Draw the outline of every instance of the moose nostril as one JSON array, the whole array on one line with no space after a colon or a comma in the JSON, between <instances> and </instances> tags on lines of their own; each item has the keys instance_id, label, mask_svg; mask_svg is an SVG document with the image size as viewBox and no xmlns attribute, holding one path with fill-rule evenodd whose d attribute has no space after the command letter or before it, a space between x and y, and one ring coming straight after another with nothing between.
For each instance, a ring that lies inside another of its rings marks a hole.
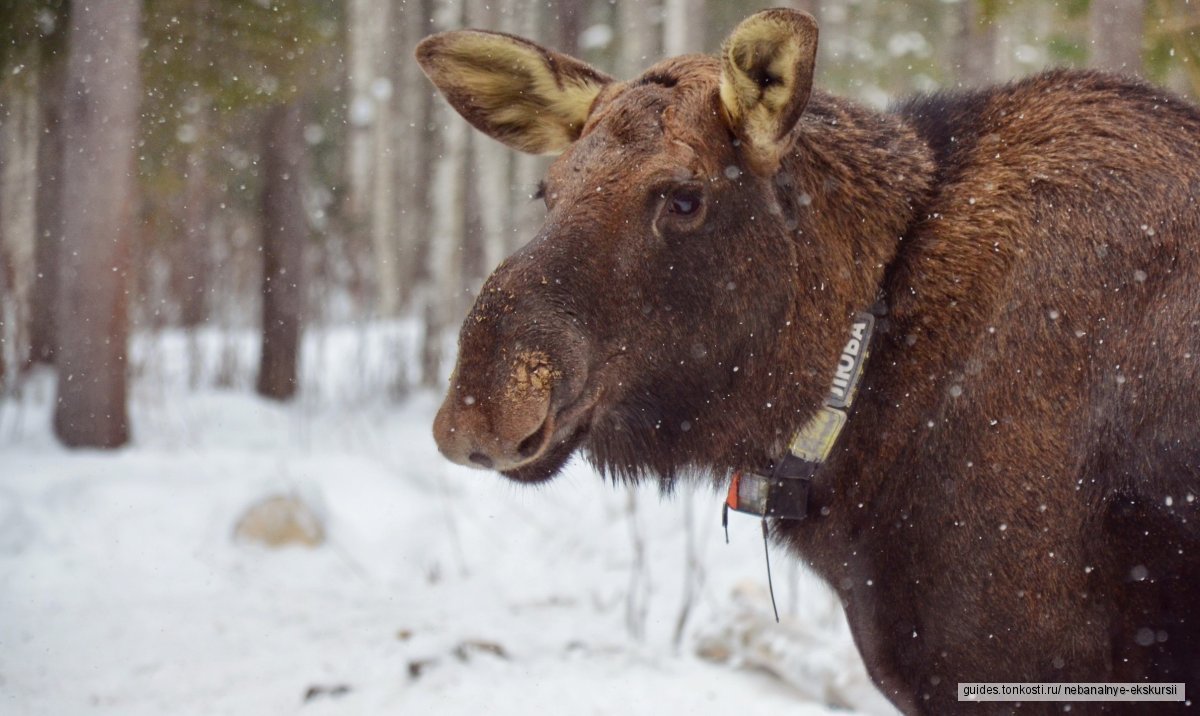
<instances>
[{"instance_id":1,"label":"moose nostril","mask_svg":"<svg viewBox=\"0 0 1200 716\"><path fill-rule=\"evenodd\" d=\"M545 423L535 432L524 439L517 447L517 453L523 459L528 459L537 454L543 445L544 439Z\"/></svg>"},{"instance_id":2,"label":"moose nostril","mask_svg":"<svg viewBox=\"0 0 1200 716\"><path fill-rule=\"evenodd\" d=\"M486 468L490 468L494 465L492 459L486 455L480 452L473 452L467 457L470 461Z\"/></svg>"}]
</instances>

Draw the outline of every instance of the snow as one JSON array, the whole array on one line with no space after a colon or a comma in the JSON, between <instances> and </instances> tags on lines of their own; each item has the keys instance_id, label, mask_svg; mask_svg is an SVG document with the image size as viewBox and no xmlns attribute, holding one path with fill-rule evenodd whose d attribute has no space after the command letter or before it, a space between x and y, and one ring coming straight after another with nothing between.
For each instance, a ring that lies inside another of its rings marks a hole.
<instances>
[{"instance_id":1,"label":"snow","mask_svg":"<svg viewBox=\"0 0 1200 716\"><path fill-rule=\"evenodd\" d=\"M135 443L115 452L62 449L49 431L54 378L36 373L0 409L0 712L28 714L470 714L855 713L895 713L868 683L839 609L827 589L774 548L772 553L783 624L770 617L757 523L731 518L732 545L725 546L719 523L720 497L706 488L662 499L652 486L630 492L607 484L579 462L549 486L528 488L450 464L438 456L428 429L439 399L425 392L395 399L396 362L410 358L416 330L407 324L315 331L306 338L302 398L287 406L261 401L247 390L253 367L253 334L140 335L134 345L131 411ZM318 548L273 549L233 541L234 524L249 506L278 493L299 497L323 518L328 541ZM688 580L699 587L679 645L673 638ZM688 504L699 571L687 572ZM629 624L645 624L642 637L632 635ZM637 560L633 534L645 552ZM221 375L230 388L211 387Z\"/></svg>"}]
</instances>

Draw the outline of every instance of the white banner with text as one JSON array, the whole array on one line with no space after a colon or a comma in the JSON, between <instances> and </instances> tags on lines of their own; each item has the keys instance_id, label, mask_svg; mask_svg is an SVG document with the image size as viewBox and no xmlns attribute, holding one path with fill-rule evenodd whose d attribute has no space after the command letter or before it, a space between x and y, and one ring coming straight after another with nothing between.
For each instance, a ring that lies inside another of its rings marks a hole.
<instances>
[{"instance_id":1,"label":"white banner with text","mask_svg":"<svg viewBox=\"0 0 1200 716\"><path fill-rule=\"evenodd\" d=\"M998 701L1127 701L1136 702L1185 701L1184 683L995 683L973 682L958 684L958 700L987 702Z\"/></svg>"}]
</instances>

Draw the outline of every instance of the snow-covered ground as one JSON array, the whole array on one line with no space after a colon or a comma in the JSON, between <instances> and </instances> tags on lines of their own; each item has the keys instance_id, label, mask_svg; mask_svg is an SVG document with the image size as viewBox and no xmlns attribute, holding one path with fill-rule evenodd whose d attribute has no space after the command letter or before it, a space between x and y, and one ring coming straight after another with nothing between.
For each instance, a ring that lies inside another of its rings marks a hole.
<instances>
[{"instance_id":1,"label":"snow-covered ground","mask_svg":"<svg viewBox=\"0 0 1200 716\"><path fill-rule=\"evenodd\" d=\"M895 713L868 682L838 606L825 588L775 549L773 554L782 625L771 618L757 523L731 517L732 544L725 546L719 523L720 497L706 488L662 499L653 487L632 491L607 485L582 463L546 487L526 488L440 460L428 430L438 397L419 393L396 399L399 365L410 357L415 332L403 324L310 333L305 342L303 396L288 406L259 401L248 388L255 353L253 335L138 336L133 356L132 445L116 452L69 451L57 446L50 431L53 376L36 374L0 403L0 714L80 714L731 714ZM328 540L320 547L274 549L234 539L234 525L250 505L278 494L297 496L323 519ZM690 583L693 605L680 624Z\"/></svg>"}]
</instances>

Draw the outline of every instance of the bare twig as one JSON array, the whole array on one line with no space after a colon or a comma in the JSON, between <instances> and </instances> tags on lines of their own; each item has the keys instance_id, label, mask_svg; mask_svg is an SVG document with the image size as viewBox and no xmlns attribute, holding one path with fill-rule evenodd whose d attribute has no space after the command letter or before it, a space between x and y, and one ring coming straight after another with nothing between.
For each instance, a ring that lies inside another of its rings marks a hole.
<instances>
[{"instance_id":1,"label":"bare twig","mask_svg":"<svg viewBox=\"0 0 1200 716\"><path fill-rule=\"evenodd\" d=\"M626 626L631 636L640 641L644 639L650 587L646 573L645 540L638 518L637 487L627 486L626 513L630 528L630 535L633 552L633 561L631 567L630 581L626 603Z\"/></svg>"}]
</instances>

